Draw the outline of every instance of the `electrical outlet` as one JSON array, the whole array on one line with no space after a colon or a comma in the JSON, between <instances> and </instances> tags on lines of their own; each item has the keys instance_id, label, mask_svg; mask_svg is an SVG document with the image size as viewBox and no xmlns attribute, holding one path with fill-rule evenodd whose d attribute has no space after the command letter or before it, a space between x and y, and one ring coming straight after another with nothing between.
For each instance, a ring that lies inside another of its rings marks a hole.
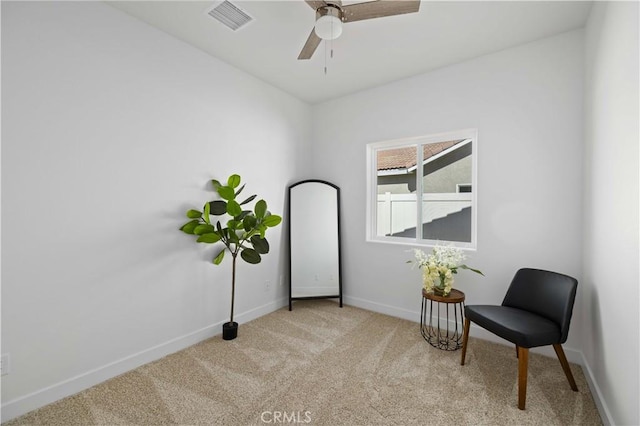
<instances>
[{"instance_id":1,"label":"electrical outlet","mask_svg":"<svg viewBox=\"0 0 640 426\"><path fill-rule=\"evenodd\" d=\"M2 354L0 360L0 375L4 376L5 375L9 374L10 370L10 358L9 353L5 353L7 354Z\"/></svg>"},{"instance_id":2,"label":"electrical outlet","mask_svg":"<svg viewBox=\"0 0 640 426\"><path fill-rule=\"evenodd\" d=\"M271 282L270 280L266 280L265 283L265 292L268 292L270 290L271 286Z\"/></svg>"}]
</instances>

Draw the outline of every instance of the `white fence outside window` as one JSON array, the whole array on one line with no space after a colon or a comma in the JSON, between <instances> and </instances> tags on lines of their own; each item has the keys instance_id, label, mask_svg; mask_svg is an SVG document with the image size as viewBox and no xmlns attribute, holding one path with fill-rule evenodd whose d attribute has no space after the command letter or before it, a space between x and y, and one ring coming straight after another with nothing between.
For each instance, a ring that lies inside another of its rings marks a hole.
<instances>
[{"instance_id":1,"label":"white fence outside window","mask_svg":"<svg viewBox=\"0 0 640 426\"><path fill-rule=\"evenodd\" d=\"M416 194L393 194L389 192L377 195L377 236L395 234L416 227ZM459 212L463 209L472 206L472 193L428 193L422 195L423 201L422 213L423 223L427 224L437 219L446 217L447 215Z\"/></svg>"}]
</instances>

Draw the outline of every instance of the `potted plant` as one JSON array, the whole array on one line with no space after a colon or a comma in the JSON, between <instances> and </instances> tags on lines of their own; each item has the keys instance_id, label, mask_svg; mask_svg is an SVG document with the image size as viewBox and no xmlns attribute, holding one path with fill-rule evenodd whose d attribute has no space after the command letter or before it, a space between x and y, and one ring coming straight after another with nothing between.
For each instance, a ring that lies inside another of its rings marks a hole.
<instances>
[{"instance_id":1,"label":"potted plant","mask_svg":"<svg viewBox=\"0 0 640 426\"><path fill-rule=\"evenodd\" d=\"M211 181L214 189L221 199L205 203L202 210L191 209L187 211L186 215L190 220L179 229L185 233L198 236L196 242L211 244L220 243L224 245L217 253L213 260L214 265L220 265L227 251L232 255L232 273L231 306L230 321L223 325L223 340L231 340L237 337L238 324L234 320L235 285L236 277L236 262L238 255L246 262L252 264L257 264L261 262L261 256L269 252L269 244L265 236L267 229L279 225L283 219L279 216L272 214L267 210L267 204L265 200L258 200L252 209L245 209L248 204L255 200L256 195L251 195L239 203L236 199L244 189L245 185L240 186L241 178L238 174L233 174L228 179L225 186L215 179ZM211 215L220 217L217 221Z\"/></svg>"},{"instance_id":2,"label":"potted plant","mask_svg":"<svg viewBox=\"0 0 640 426\"><path fill-rule=\"evenodd\" d=\"M410 260L406 263L413 263L423 270L423 288L428 292L432 292L437 295L448 296L451 291L454 280L453 275L458 273L458 269L464 269L469 270L484 276L480 270L474 269L462 263L467 258L461 249L451 246L436 245L430 254L426 255L422 250L413 248L415 260Z\"/></svg>"}]
</instances>

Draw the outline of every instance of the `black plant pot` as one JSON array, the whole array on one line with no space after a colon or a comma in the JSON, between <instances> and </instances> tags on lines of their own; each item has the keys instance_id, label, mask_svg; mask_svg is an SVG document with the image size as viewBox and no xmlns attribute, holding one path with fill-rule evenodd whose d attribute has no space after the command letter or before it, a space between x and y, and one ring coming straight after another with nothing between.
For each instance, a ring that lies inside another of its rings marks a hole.
<instances>
[{"instance_id":1,"label":"black plant pot","mask_svg":"<svg viewBox=\"0 0 640 426\"><path fill-rule=\"evenodd\" d=\"M237 337L238 329L238 323L236 322L228 322L223 324L223 340L232 340L236 338Z\"/></svg>"}]
</instances>

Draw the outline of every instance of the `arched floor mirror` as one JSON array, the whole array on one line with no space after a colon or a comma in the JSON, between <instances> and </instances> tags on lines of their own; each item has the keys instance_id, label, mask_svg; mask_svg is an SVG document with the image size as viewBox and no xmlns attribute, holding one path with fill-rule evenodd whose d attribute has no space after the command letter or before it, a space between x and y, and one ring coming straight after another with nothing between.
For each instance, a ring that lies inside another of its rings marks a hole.
<instances>
[{"instance_id":1,"label":"arched floor mirror","mask_svg":"<svg viewBox=\"0 0 640 426\"><path fill-rule=\"evenodd\" d=\"M339 304L342 308L342 288L340 242L340 190L338 186L325 181L312 179L293 183L288 189L289 261L290 259L289 290L289 310L292 310L293 300L300 299L339 298Z\"/></svg>"}]
</instances>

